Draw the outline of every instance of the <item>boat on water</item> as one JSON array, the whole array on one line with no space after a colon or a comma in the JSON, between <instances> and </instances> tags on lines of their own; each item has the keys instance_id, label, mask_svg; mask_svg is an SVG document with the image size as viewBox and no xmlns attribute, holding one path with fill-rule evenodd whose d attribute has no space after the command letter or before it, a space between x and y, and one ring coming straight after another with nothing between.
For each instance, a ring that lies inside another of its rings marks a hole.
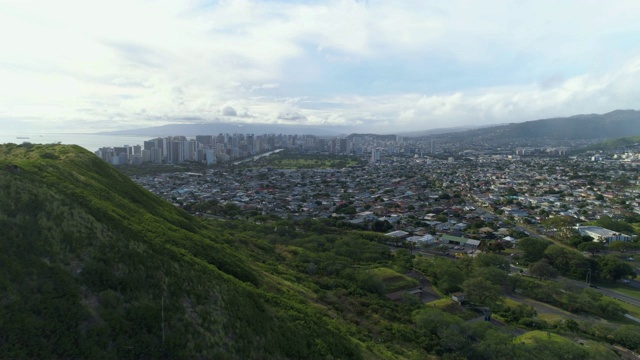
<instances>
[{"instance_id":1,"label":"boat on water","mask_svg":"<svg viewBox=\"0 0 640 360\"><path fill-rule=\"evenodd\" d=\"M16 137L16 139L30 139L30 137L23 136L20 136Z\"/></svg>"}]
</instances>

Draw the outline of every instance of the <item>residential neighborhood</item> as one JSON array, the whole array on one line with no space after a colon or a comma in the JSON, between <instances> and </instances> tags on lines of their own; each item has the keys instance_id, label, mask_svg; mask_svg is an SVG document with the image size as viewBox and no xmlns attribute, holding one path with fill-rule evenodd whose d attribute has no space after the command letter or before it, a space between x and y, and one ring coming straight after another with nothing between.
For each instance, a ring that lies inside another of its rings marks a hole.
<instances>
[{"instance_id":1,"label":"residential neighborhood","mask_svg":"<svg viewBox=\"0 0 640 360\"><path fill-rule=\"evenodd\" d=\"M375 156L361 150L358 164L341 168L280 168L270 165L269 156L244 163L228 163L223 166L205 167L199 172L179 172L134 176L134 180L147 189L188 210L195 204L211 202L251 215L273 215L283 218L299 219L333 218L367 229L389 233L393 237L419 244L428 244L436 241L451 242L468 247L478 247L483 240L499 240L511 245L530 231L542 234L553 234L560 230L549 225L548 219L558 217L573 219L575 229L581 234L606 243L632 240L632 235L580 225L605 217L621 220L629 216L640 216L640 183L637 164L638 153L593 154L587 153L570 156L551 156L547 153L530 156L518 156L519 147L511 155L461 151L452 153L419 155L432 143L418 143L414 140L363 138L356 137L343 144L348 154L324 152L325 156L359 156L353 151L355 143L361 149L373 149ZM310 148L292 146L279 155L310 153ZM334 142L340 148L340 140Z\"/></svg>"}]
</instances>

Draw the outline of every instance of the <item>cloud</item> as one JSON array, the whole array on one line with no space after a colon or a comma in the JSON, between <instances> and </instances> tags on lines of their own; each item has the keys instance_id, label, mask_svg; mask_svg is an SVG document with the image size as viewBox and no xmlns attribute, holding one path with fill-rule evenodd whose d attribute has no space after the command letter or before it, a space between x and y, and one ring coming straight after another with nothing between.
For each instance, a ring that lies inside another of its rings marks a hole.
<instances>
[{"instance_id":1,"label":"cloud","mask_svg":"<svg viewBox=\"0 0 640 360\"><path fill-rule=\"evenodd\" d=\"M102 43L116 52L119 57L134 66L148 67L158 69L163 69L170 60L166 58L166 55L154 49L144 45L123 41L106 41Z\"/></svg>"},{"instance_id":2,"label":"cloud","mask_svg":"<svg viewBox=\"0 0 640 360\"><path fill-rule=\"evenodd\" d=\"M225 116L234 117L238 116L237 112L232 106L228 105L224 105L220 110L221 115Z\"/></svg>"},{"instance_id":3,"label":"cloud","mask_svg":"<svg viewBox=\"0 0 640 360\"><path fill-rule=\"evenodd\" d=\"M297 111L285 111L287 112L283 112L279 113L277 118L281 120L285 120L298 122L301 121L306 121L307 117Z\"/></svg>"},{"instance_id":4,"label":"cloud","mask_svg":"<svg viewBox=\"0 0 640 360\"><path fill-rule=\"evenodd\" d=\"M280 86L276 83L266 83L268 84L263 84L255 85L251 86L251 87L250 91L253 92L261 90L267 90L274 89Z\"/></svg>"},{"instance_id":5,"label":"cloud","mask_svg":"<svg viewBox=\"0 0 640 360\"><path fill-rule=\"evenodd\" d=\"M0 114L6 119L35 119L19 124L24 127L80 129L125 126L153 126L175 121L213 121L218 114L230 120L271 123L284 122L338 126L359 126L364 130L391 132L402 130L515 121L637 107L640 56L635 43L640 34L640 6L633 0L619 0L614 7L577 0L559 2L452 1L433 3L415 0L379 1L322 0L314 2L262 1L177 2L161 0L150 6L145 0L116 0L103 4L63 0L53 3L4 2L0 4L0 82Z\"/></svg>"},{"instance_id":6,"label":"cloud","mask_svg":"<svg viewBox=\"0 0 640 360\"><path fill-rule=\"evenodd\" d=\"M307 117L301 113L298 109L297 105L300 100L299 98L294 98L290 99L287 99L281 108L277 116L277 120L285 120L288 122L292 122L297 123L306 122Z\"/></svg>"}]
</instances>

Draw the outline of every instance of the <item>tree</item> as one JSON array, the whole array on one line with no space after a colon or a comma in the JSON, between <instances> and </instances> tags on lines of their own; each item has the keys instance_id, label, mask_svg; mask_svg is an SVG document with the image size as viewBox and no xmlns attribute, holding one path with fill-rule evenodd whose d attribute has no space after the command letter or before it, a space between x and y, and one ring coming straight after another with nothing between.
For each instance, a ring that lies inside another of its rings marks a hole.
<instances>
[{"instance_id":1,"label":"tree","mask_svg":"<svg viewBox=\"0 0 640 360\"><path fill-rule=\"evenodd\" d=\"M443 254L448 254L449 250L449 247L447 245L441 244L436 247L435 250Z\"/></svg>"},{"instance_id":2,"label":"tree","mask_svg":"<svg viewBox=\"0 0 640 360\"><path fill-rule=\"evenodd\" d=\"M505 250L506 249L505 244L503 241L497 240L496 241L492 241L485 244L483 250L487 252L494 253L498 253Z\"/></svg>"},{"instance_id":3,"label":"tree","mask_svg":"<svg viewBox=\"0 0 640 360\"><path fill-rule=\"evenodd\" d=\"M528 237L518 240L517 245L518 248L524 251L523 260L530 262L534 262L538 261L543 258L545 251L552 243L548 240L530 237Z\"/></svg>"},{"instance_id":4,"label":"tree","mask_svg":"<svg viewBox=\"0 0 640 360\"><path fill-rule=\"evenodd\" d=\"M522 352L523 347L522 343L515 343L511 334L502 332L493 325L487 322L475 322L468 325L472 331L472 336L477 339L482 339L472 346L473 354L466 358L485 359L521 359L526 356Z\"/></svg>"},{"instance_id":5,"label":"tree","mask_svg":"<svg viewBox=\"0 0 640 360\"><path fill-rule=\"evenodd\" d=\"M608 245L609 250L618 251L622 254L623 254L630 250L638 249L638 244L629 242L621 241L617 241Z\"/></svg>"},{"instance_id":6,"label":"tree","mask_svg":"<svg viewBox=\"0 0 640 360\"><path fill-rule=\"evenodd\" d=\"M581 253L575 250L557 245L551 245L545 251L545 257L549 260L549 264L556 268L562 276L563 275L576 279L583 279L587 272L591 269L595 267L595 261L592 259L585 258Z\"/></svg>"},{"instance_id":7,"label":"tree","mask_svg":"<svg viewBox=\"0 0 640 360\"><path fill-rule=\"evenodd\" d=\"M587 235L580 235L576 230L570 237L564 240L565 243L569 244L569 245L577 248L580 244L589 242L593 242L594 240L593 238Z\"/></svg>"},{"instance_id":8,"label":"tree","mask_svg":"<svg viewBox=\"0 0 640 360\"><path fill-rule=\"evenodd\" d=\"M494 304L500 300L502 295L502 291L500 286L496 285L485 279L477 277L473 277L465 281L462 286L466 299L475 304L488 306Z\"/></svg>"},{"instance_id":9,"label":"tree","mask_svg":"<svg viewBox=\"0 0 640 360\"><path fill-rule=\"evenodd\" d=\"M509 261L502 256L494 254L488 253L483 253L476 256L474 260L474 264L478 267L494 267L505 271L509 271L510 267Z\"/></svg>"},{"instance_id":10,"label":"tree","mask_svg":"<svg viewBox=\"0 0 640 360\"><path fill-rule=\"evenodd\" d=\"M549 263L557 269L558 269L560 273L564 275L568 270L570 266L571 260L572 255L570 250L564 247L556 245L552 245L554 246L550 246L545 250L544 255L549 261Z\"/></svg>"},{"instance_id":11,"label":"tree","mask_svg":"<svg viewBox=\"0 0 640 360\"><path fill-rule=\"evenodd\" d=\"M384 285L382 281L376 276L369 272L361 271L356 274L356 282L358 287L363 290L373 293L384 294Z\"/></svg>"},{"instance_id":12,"label":"tree","mask_svg":"<svg viewBox=\"0 0 640 360\"><path fill-rule=\"evenodd\" d=\"M575 320L571 319L565 319L564 322L564 327L568 328L566 329L568 330L575 333L579 330L579 325Z\"/></svg>"},{"instance_id":13,"label":"tree","mask_svg":"<svg viewBox=\"0 0 640 360\"><path fill-rule=\"evenodd\" d=\"M440 214L436 216L435 220L442 223L447 222L448 220L447 216L443 214Z\"/></svg>"},{"instance_id":14,"label":"tree","mask_svg":"<svg viewBox=\"0 0 640 360\"><path fill-rule=\"evenodd\" d=\"M636 350L640 349L640 330L637 326L633 325L621 325L613 334L615 341L630 349Z\"/></svg>"},{"instance_id":15,"label":"tree","mask_svg":"<svg viewBox=\"0 0 640 360\"><path fill-rule=\"evenodd\" d=\"M622 221L617 221L608 216L603 216L596 221L596 225L611 230L618 232L629 234L633 234L634 232L633 227L629 224Z\"/></svg>"},{"instance_id":16,"label":"tree","mask_svg":"<svg viewBox=\"0 0 640 360\"><path fill-rule=\"evenodd\" d=\"M508 276L507 271L494 267L477 267L473 273L474 277L479 277L487 280L496 285L501 285L505 283Z\"/></svg>"},{"instance_id":17,"label":"tree","mask_svg":"<svg viewBox=\"0 0 640 360\"><path fill-rule=\"evenodd\" d=\"M393 229L393 225L387 220L381 221L382 220L377 220L372 223L371 228L372 231L385 233L392 229Z\"/></svg>"},{"instance_id":18,"label":"tree","mask_svg":"<svg viewBox=\"0 0 640 360\"><path fill-rule=\"evenodd\" d=\"M406 249L400 249L394 253L395 263L398 268L397 270L402 273L409 271L413 268L413 260L415 257L410 250Z\"/></svg>"},{"instance_id":19,"label":"tree","mask_svg":"<svg viewBox=\"0 0 640 360\"><path fill-rule=\"evenodd\" d=\"M605 245L600 242L594 241L590 242L581 243L577 248L581 251L583 251L590 252L594 257L596 252L600 252L600 251L605 249Z\"/></svg>"},{"instance_id":20,"label":"tree","mask_svg":"<svg viewBox=\"0 0 640 360\"><path fill-rule=\"evenodd\" d=\"M460 286L463 282L465 278L464 273L459 269L455 267L447 267L438 271L438 278L437 285L440 290L445 293L449 294L460 290Z\"/></svg>"},{"instance_id":21,"label":"tree","mask_svg":"<svg viewBox=\"0 0 640 360\"><path fill-rule=\"evenodd\" d=\"M550 265L546 259L537 262L531 265L530 270L530 274L535 277L541 280L546 279L552 279L558 276L558 271L554 267Z\"/></svg>"},{"instance_id":22,"label":"tree","mask_svg":"<svg viewBox=\"0 0 640 360\"><path fill-rule=\"evenodd\" d=\"M541 223L548 229L555 229L557 232L560 238L568 239L571 235L575 233L575 229L573 229L578 220L576 218L569 216L564 215L560 216L556 216L549 218Z\"/></svg>"},{"instance_id":23,"label":"tree","mask_svg":"<svg viewBox=\"0 0 640 360\"><path fill-rule=\"evenodd\" d=\"M463 321L460 318L436 308L428 307L424 307L418 311L417 310L413 316L413 320L417 328L430 334L435 335L438 331L441 328L459 324Z\"/></svg>"},{"instance_id":24,"label":"tree","mask_svg":"<svg viewBox=\"0 0 640 360\"><path fill-rule=\"evenodd\" d=\"M615 281L622 279L622 278L634 276L636 275L633 269L630 265L625 262L620 260L613 255L606 255L598 258L597 262L602 277Z\"/></svg>"}]
</instances>

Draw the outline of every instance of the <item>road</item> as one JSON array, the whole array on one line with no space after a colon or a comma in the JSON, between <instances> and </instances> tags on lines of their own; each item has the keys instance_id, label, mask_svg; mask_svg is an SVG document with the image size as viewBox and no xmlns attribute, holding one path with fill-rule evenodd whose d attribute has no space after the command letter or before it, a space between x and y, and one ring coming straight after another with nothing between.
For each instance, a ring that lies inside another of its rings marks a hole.
<instances>
[{"instance_id":1,"label":"road","mask_svg":"<svg viewBox=\"0 0 640 360\"><path fill-rule=\"evenodd\" d=\"M584 320L584 317L568 312L545 303L540 302L532 299L519 296L515 294L507 294L506 297L520 303L528 305L532 307L536 310L538 314L552 314L574 319L575 320Z\"/></svg>"},{"instance_id":2,"label":"road","mask_svg":"<svg viewBox=\"0 0 640 360\"><path fill-rule=\"evenodd\" d=\"M635 306L640 307L640 299L636 297L624 294L610 290L606 288L597 287L593 287L592 289L600 292L604 295L630 304ZM572 285L581 289L589 286L583 281L575 280L563 277L559 277L557 281L565 280ZM517 273L524 269L511 265L510 268L510 275ZM638 281L631 280L629 284L633 286L640 285Z\"/></svg>"},{"instance_id":3,"label":"road","mask_svg":"<svg viewBox=\"0 0 640 360\"><path fill-rule=\"evenodd\" d=\"M636 280L629 280L629 284L628 282L627 285L637 288L639 288L640 290L640 281Z\"/></svg>"},{"instance_id":4,"label":"road","mask_svg":"<svg viewBox=\"0 0 640 360\"><path fill-rule=\"evenodd\" d=\"M636 297L620 293L604 288L593 288L598 291L599 291L604 295L630 304L635 306L640 307L640 300ZM532 236L548 240L553 242L561 246L568 246L558 242L553 239L539 233L532 227L527 227L520 225L513 225L514 229L531 235ZM573 285L580 288L584 288L588 286L585 282L575 280L567 279ZM640 289L640 281L630 280L629 285ZM477 204L468 200L467 201L477 208L491 213ZM512 273L521 270L512 265L510 269ZM507 221L503 217L499 216L502 221Z\"/></svg>"},{"instance_id":5,"label":"road","mask_svg":"<svg viewBox=\"0 0 640 360\"><path fill-rule=\"evenodd\" d=\"M600 292L604 295L630 304L635 306L640 307L640 299L636 297L616 292L605 288L598 287L593 289ZM565 278L569 283L579 288L585 288L588 286L585 282L576 280L569 279Z\"/></svg>"}]
</instances>

